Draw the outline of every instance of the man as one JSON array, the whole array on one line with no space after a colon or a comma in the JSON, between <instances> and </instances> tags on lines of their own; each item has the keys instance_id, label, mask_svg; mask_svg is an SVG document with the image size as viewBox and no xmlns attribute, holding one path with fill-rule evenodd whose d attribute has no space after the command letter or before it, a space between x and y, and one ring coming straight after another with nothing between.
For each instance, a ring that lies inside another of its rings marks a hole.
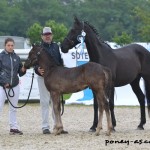
<instances>
[{"instance_id":1,"label":"man","mask_svg":"<svg viewBox=\"0 0 150 150\"><path fill-rule=\"evenodd\" d=\"M44 73L44 68L43 70L40 66L36 66L35 68L35 72L39 75L38 78L38 84L40 95L40 102L42 114L42 126L43 134L50 134L49 117L49 105L51 102L52 113L52 117L54 121L54 127L55 125L55 118L53 108L53 104L51 99L50 94L46 87L45 86L43 77L42 77ZM54 59L58 65L63 65L63 61L60 54L59 47L56 43L51 40L53 40L53 36L52 31L50 27L44 27L42 31L41 37L42 39L41 45ZM63 130L62 133L63 134L67 134L68 132Z\"/></svg>"}]
</instances>

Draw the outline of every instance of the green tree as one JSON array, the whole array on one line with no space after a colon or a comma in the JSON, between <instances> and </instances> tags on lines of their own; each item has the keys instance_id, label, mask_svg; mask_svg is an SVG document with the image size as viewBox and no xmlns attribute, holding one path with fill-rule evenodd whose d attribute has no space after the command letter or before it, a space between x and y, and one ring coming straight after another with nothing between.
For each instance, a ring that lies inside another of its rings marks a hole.
<instances>
[{"instance_id":1,"label":"green tree","mask_svg":"<svg viewBox=\"0 0 150 150\"><path fill-rule=\"evenodd\" d=\"M136 7L134 11L136 15L136 16L140 21L141 22L139 27L138 30L139 34L141 37L142 41L146 42L150 42L150 9L145 10L147 9L142 9L138 7ZM150 5L150 1L148 1L149 3L149 7Z\"/></svg>"},{"instance_id":2,"label":"green tree","mask_svg":"<svg viewBox=\"0 0 150 150\"><path fill-rule=\"evenodd\" d=\"M27 29L27 34L26 32L28 39L29 37L30 43L31 44L37 43L41 41L41 37L40 34L41 36L42 27L39 23L35 23Z\"/></svg>"},{"instance_id":3,"label":"green tree","mask_svg":"<svg viewBox=\"0 0 150 150\"><path fill-rule=\"evenodd\" d=\"M47 20L54 20L62 23L62 19L64 20L65 15L64 12L65 8L63 4L62 5L61 0L20 0L22 1L18 2L18 5L23 11L26 18L27 23L28 21L29 26L36 22L40 22L41 25L44 25Z\"/></svg>"},{"instance_id":4,"label":"green tree","mask_svg":"<svg viewBox=\"0 0 150 150\"><path fill-rule=\"evenodd\" d=\"M72 13L75 13L76 11L78 17L84 20L88 20L98 31L103 39L109 41L111 41L112 37L116 34L114 33L120 34L123 32L127 32L128 34L132 34L133 38L133 39L137 40L139 38L136 36L137 30L137 21L134 20L133 13L133 9L134 9L136 5L141 5L139 4L144 3L140 0L135 1L127 0L108 0L110 1L102 0L92 0L94 1L89 0L85 0L85 1L79 5L71 9L75 12ZM69 13L68 16L70 15Z\"/></svg>"},{"instance_id":5,"label":"green tree","mask_svg":"<svg viewBox=\"0 0 150 150\"><path fill-rule=\"evenodd\" d=\"M0 35L9 35L26 36L27 29L35 23L40 23L41 26L44 26L47 20L53 20L61 24L61 23L68 27L72 26L73 20L73 16L75 15L82 20L88 21L97 29L101 36L104 40L111 41L112 37L116 34L120 35L122 32L126 32L127 34L131 34L135 42L136 41L148 41L149 35L149 24L142 20L143 16L147 16L147 20L149 20L150 8L150 0L108 0L110 1L102 0L44 0L0 0L0 11L1 9L0 18ZM136 14L134 10L137 6L139 9ZM144 12L142 16L138 13Z\"/></svg>"},{"instance_id":6,"label":"green tree","mask_svg":"<svg viewBox=\"0 0 150 150\"><path fill-rule=\"evenodd\" d=\"M0 11L1 9L0 16L0 35L8 35L9 33L8 29L10 28L8 28L9 24L9 16L7 12L8 10L8 5L6 0L1 0L0 3Z\"/></svg>"},{"instance_id":7,"label":"green tree","mask_svg":"<svg viewBox=\"0 0 150 150\"><path fill-rule=\"evenodd\" d=\"M67 31L67 27L65 25L58 23L57 23L53 20L48 20L45 24L44 26L48 26L52 28L52 33L53 31L54 36L53 40L56 42L62 42L62 41L66 35L68 30ZM43 28L39 23L34 23L34 24L30 26L27 30L27 36L29 39L31 44L40 42L41 40L42 27Z\"/></svg>"},{"instance_id":8,"label":"green tree","mask_svg":"<svg viewBox=\"0 0 150 150\"><path fill-rule=\"evenodd\" d=\"M132 39L132 35L128 35L126 32L122 32L122 34L120 36L116 34L113 38L113 40L112 38L113 42L117 43L117 45L123 46L127 44L130 44L133 40Z\"/></svg>"}]
</instances>

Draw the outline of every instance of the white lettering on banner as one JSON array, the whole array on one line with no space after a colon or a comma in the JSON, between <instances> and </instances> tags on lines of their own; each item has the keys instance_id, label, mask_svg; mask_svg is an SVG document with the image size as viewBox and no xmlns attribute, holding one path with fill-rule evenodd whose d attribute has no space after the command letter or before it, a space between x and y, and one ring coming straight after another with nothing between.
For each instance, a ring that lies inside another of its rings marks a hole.
<instances>
[{"instance_id":1,"label":"white lettering on banner","mask_svg":"<svg viewBox=\"0 0 150 150\"><path fill-rule=\"evenodd\" d=\"M63 57L64 64L65 66L71 68L72 67L76 67L77 65L77 61L84 61L88 62L89 60L89 58L87 50L85 48L84 52L79 52L74 48L69 51L67 52L69 53L61 53L62 59Z\"/></svg>"},{"instance_id":2,"label":"white lettering on banner","mask_svg":"<svg viewBox=\"0 0 150 150\"><path fill-rule=\"evenodd\" d=\"M87 52L79 53L81 52L74 51L76 52L72 52L71 55L72 55L72 59L76 59L78 61L89 61L89 56Z\"/></svg>"}]
</instances>

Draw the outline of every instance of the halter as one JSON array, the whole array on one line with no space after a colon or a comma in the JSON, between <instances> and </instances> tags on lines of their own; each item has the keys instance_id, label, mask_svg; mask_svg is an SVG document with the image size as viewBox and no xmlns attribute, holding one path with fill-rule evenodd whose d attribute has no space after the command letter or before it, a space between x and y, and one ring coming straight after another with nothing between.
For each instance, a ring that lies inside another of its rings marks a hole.
<instances>
[{"instance_id":1,"label":"halter","mask_svg":"<svg viewBox=\"0 0 150 150\"><path fill-rule=\"evenodd\" d=\"M69 41L70 45L74 45L74 41L71 40L67 37L64 38L67 39Z\"/></svg>"},{"instance_id":2,"label":"halter","mask_svg":"<svg viewBox=\"0 0 150 150\"><path fill-rule=\"evenodd\" d=\"M84 30L84 21L82 23L82 27L83 29L81 30L81 34L77 36L77 40L81 43L79 46L82 44L83 45L85 39L86 33ZM68 41L71 46L74 45L74 41L73 41L67 37L65 37L66 41L67 39ZM77 49L76 45L75 48Z\"/></svg>"},{"instance_id":3,"label":"halter","mask_svg":"<svg viewBox=\"0 0 150 150\"><path fill-rule=\"evenodd\" d=\"M84 42L86 34L84 30L84 20L82 23L82 27L83 29L81 31L81 35L79 35L78 34L77 39L80 43Z\"/></svg>"},{"instance_id":4,"label":"halter","mask_svg":"<svg viewBox=\"0 0 150 150\"><path fill-rule=\"evenodd\" d=\"M41 53L42 49L42 47L36 54L36 61L38 61L38 58ZM27 59L31 65L31 61L28 57Z\"/></svg>"}]
</instances>

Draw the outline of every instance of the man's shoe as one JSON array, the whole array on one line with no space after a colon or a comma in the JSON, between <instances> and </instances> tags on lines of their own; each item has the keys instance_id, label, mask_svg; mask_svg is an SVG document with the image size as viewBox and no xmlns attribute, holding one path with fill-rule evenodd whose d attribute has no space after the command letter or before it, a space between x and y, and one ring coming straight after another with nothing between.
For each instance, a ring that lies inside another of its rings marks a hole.
<instances>
[{"instance_id":1,"label":"man's shoe","mask_svg":"<svg viewBox=\"0 0 150 150\"><path fill-rule=\"evenodd\" d=\"M44 129L43 132L43 134L50 134L50 133L49 129Z\"/></svg>"},{"instance_id":2,"label":"man's shoe","mask_svg":"<svg viewBox=\"0 0 150 150\"><path fill-rule=\"evenodd\" d=\"M19 129L10 129L10 133L8 134L13 135L17 135L15 134L22 135L23 133L24 132L17 130Z\"/></svg>"}]
</instances>

